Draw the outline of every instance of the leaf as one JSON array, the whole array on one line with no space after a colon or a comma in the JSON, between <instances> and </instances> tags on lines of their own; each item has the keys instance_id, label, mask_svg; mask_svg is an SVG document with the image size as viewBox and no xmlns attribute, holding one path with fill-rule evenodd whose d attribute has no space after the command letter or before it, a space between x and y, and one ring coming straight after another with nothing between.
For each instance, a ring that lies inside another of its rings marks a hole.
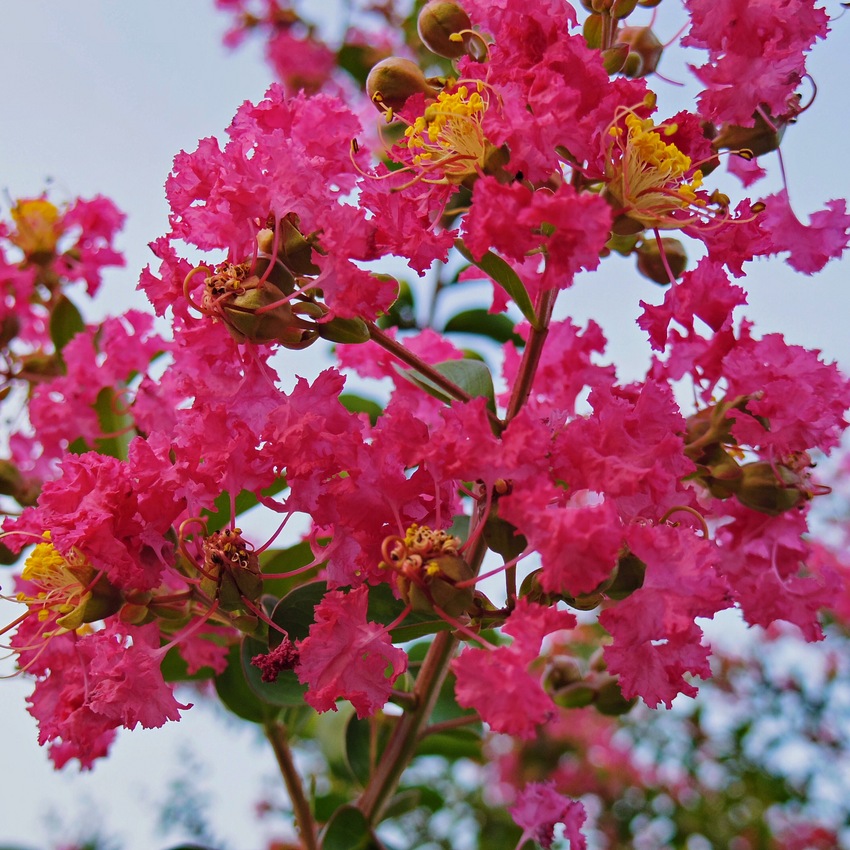
<instances>
[{"instance_id":1,"label":"leaf","mask_svg":"<svg viewBox=\"0 0 850 850\"><path fill-rule=\"evenodd\" d=\"M241 653L241 663L244 677L252 693L263 703L279 707L296 707L304 704L303 696L308 687L299 682L294 670L282 670L275 682L263 682L261 670L251 663L251 659L258 654L264 654L268 652L268 648L262 641L247 637L242 640Z\"/></svg>"},{"instance_id":2,"label":"leaf","mask_svg":"<svg viewBox=\"0 0 850 850\"><path fill-rule=\"evenodd\" d=\"M370 718L359 719L353 713L346 726L345 739L346 760L353 777L365 788L371 778L372 770L379 762L397 719L380 713Z\"/></svg>"},{"instance_id":3,"label":"leaf","mask_svg":"<svg viewBox=\"0 0 850 850\"><path fill-rule=\"evenodd\" d=\"M367 413L373 427L384 410L376 401L351 393L343 393L339 396L339 400L348 411L355 413Z\"/></svg>"},{"instance_id":4,"label":"leaf","mask_svg":"<svg viewBox=\"0 0 850 850\"><path fill-rule=\"evenodd\" d=\"M305 639L308 635L310 626L314 623L314 610L327 592L327 583L319 581L315 581L301 585L289 593L277 603L272 613L271 618L274 623L287 632L290 640L295 641ZM276 630L270 630L270 644L275 645Z\"/></svg>"},{"instance_id":5,"label":"leaf","mask_svg":"<svg viewBox=\"0 0 850 850\"><path fill-rule=\"evenodd\" d=\"M51 311L49 326L49 332L56 351L61 352L70 340L77 334L85 331L85 323L80 312L74 303L65 296L61 295Z\"/></svg>"},{"instance_id":6,"label":"leaf","mask_svg":"<svg viewBox=\"0 0 850 850\"><path fill-rule=\"evenodd\" d=\"M323 850L380 850L380 845L375 839L364 815L356 806L346 805L338 808L325 828L320 844Z\"/></svg>"},{"instance_id":7,"label":"leaf","mask_svg":"<svg viewBox=\"0 0 850 850\"><path fill-rule=\"evenodd\" d=\"M467 727L460 727L424 737L418 743L415 751L416 755L438 755L452 761L462 758L466 758L479 763L483 763L481 734L471 725Z\"/></svg>"},{"instance_id":8,"label":"leaf","mask_svg":"<svg viewBox=\"0 0 850 850\"><path fill-rule=\"evenodd\" d=\"M483 397L487 399L488 407L495 413L495 394L492 376L485 362L473 359L455 359L433 365L434 369L472 397ZM394 364L398 373L422 389L430 395L448 404L452 403L452 398L441 388L425 375L414 369L404 369Z\"/></svg>"},{"instance_id":9,"label":"leaf","mask_svg":"<svg viewBox=\"0 0 850 850\"><path fill-rule=\"evenodd\" d=\"M215 501L215 512L206 518L207 529L209 533L220 530L231 521L230 493L223 491ZM258 496L252 492L244 490L237 495L235 502L235 514L237 517L259 503ZM260 492L263 497L272 497L286 488L287 484L285 477L280 477L271 485Z\"/></svg>"},{"instance_id":10,"label":"leaf","mask_svg":"<svg viewBox=\"0 0 850 850\"><path fill-rule=\"evenodd\" d=\"M215 675L213 668L206 666L201 668L193 674L188 673L187 664L176 646L168 651L163 659L160 670L166 682L190 681L198 681L211 678Z\"/></svg>"},{"instance_id":11,"label":"leaf","mask_svg":"<svg viewBox=\"0 0 850 850\"><path fill-rule=\"evenodd\" d=\"M444 332L458 332L475 334L488 337L500 343L504 343L510 340L518 347L522 347L525 343L521 336L514 331L515 324L509 317L503 314L492 314L483 308L476 308L461 312L450 318L444 328Z\"/></svg>"},{"instance_id":12,"label":"leaf","mask_svg":"<svg viewBox=\"0 0 850 850\"><path fill-rule=\"evenodd\" d=\"M476 261L462 241L458 238L455 242L456 249L471 263L484 272L492 279L506 290L524 316L533 327L537 326L538 320L531 300L520 278L511 266L502 258L490 251L483 255L480 261Z\"/></svg>"},{"instance_id":13,"label":"leaf","mask_svg":"<svg viewBox=\"0 0 850 850\"><path fill-rule=\"evenodd\" d=\"M123 403L117 393L110 387L103 387L98 394L94 406L98 419L101 432L109 436L95 439L94 449L102 454L108 455L121 460L126 460L128 447L134 433L132 428L133 420L129 415L120 412Z\"/></svg>"},{"instance_id":14,"label":"leaf","mask_svg":"<svg viewBox=\"0 0 850 850\"><path fill-rule=\"evenodd\" d=\"M433 614L410 612L400 624L392 629L390 634L394 643L403 643L450 628L449 624ZM389 585L383 584L369 588L367 616L368 620L386 625L393 623L401 614L405 606L404 602L395 598Z\"/></svg>"},{"instance_id":15,"label":"leaf","mask_svg":"<svg viewBox=\"0 0 850 850\"><path fill-rule=\"evenodd\" d=\"M227 668L215 678L215 686L217 694L226 707L233 713L246 720L257 723L263 723L275 715L276 711L259 699L253 692L246 681L241 660L241 650L240 646L234 646L229 653Z\"/></svg>"},{"instance_id":16,"label":"leaf","mask_svg":"<svg viewBox=\"0 0 850 850\"><path fill-rule=\"evenodd\" d=\"M295 571L309 564L315 559L309 541L304 541L284 549L271 549L261 553L259 557L261 569L264 574L263 592L281 598L294 589L314 580L317 572L321 569L321 564L316 565L314 569L295 575L289 578L267 578L268 575L281 574Z\"/></svg>"}]
</instances>

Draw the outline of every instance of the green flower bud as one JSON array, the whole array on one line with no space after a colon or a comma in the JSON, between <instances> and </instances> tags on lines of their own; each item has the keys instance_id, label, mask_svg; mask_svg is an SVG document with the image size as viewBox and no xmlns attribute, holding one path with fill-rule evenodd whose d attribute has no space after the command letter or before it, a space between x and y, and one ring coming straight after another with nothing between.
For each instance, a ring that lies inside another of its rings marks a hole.
<instances>
[{"instance_id":1,"label":"green flower bud","mask_svg":"<svg viewBox=\"0 0 850 850\"><path fill-rule=\"evenodd\" d=\"M471 22L468 15L459 5L449 0L430 0L419 13L417 28L420 39L429 50L439 56L450 59L455 59L467 53L466 42L463 33L471 29Z\"/></svg>"},{"instance_id":2,"label":"green flower bud","mask_svg":"<svg viewBox=\"0 0 850 850\"><path fill-rule=\"evenodd\" d=\"M631 68L627 68L626 75L633 78L647 76L655 71L657 67L663 52L663 45L652 30L648 27L624 27L617 33L617 40L620 44L628 46L630 61L635 56L637 60Z\"/></svg>"},{"instance_id":3,"label":"green flower bud","mask_svg":"<svg viewBox=\"0 0 850 850\"><path fill-rule=\"evenodd\" d=\"M661 285L666 285L671 282L656 239L647 239L642 242L636 251L637 263L637 269L642 275ZM687 256L683 244L677 239L669 237L663 237L661 241L667 263L675 279L680 278L687 266Z\"/></svg>"},{"instance_id":4,"label":"green flower bud","mask_svg":"<svg viewBox=\"0 0 850 850\"><path fill-rule=\"evenodd\" d=\"M413 61L397 57L390 57L379 62L372 68L366 82L366 92L373 104L381 111L391 110L396 111L402 108L409 97L420 92L428 98L436 98L438 93L427 81L421 69Z\"/></svg>"},{"instance_id":5,"label":"green flower bud","mask_svg":"<svg viewBox=\"0 0 850 850\"><path fill-rule=\"evenodd\" d=\"M618 601L626 598L642 587L647 566L642 560L632 553L628 551L619 557L611 583L605 592L605 596L612 600Z\"/></svg>"},{"instance_id":6,"label":"green flower bud","mask_svg":"<svg viewBox=\"0 0 850 850\"><path fill-rule=\"evenodd\" d=\"M596 689L596 698L593 704L600 713L607 716L618 716L628 713L637 701L636 697L629 700L624 698L617 679L611 676L604 676L599 679Z\"/></svg>"},{"instance_id":7,"label":"green flower bud","mask_svg":"<svg viewBox=\"0 0 850 850\"><path fill-rule=\"evenodd\" d=\"M741 469L742 477L735 494L738 500L747 507L770 516L776 516L793 508L812 497L811 493L805 485L804 476L786 466L762 461L745 464Z\"/></svg>"}]
</instances>

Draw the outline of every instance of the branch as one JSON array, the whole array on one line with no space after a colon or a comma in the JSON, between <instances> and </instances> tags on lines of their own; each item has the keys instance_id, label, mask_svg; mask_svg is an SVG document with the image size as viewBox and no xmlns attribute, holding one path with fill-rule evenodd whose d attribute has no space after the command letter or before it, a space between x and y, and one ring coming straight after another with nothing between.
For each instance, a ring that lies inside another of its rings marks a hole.
<instances>
[{"instance_id":1,"label":"branch","mask_svg":"<svg viewBox=\"0 0 850 850\"><path fill-rule=\"evenodd\" d=\"M287 740L286 731L282 724L271 720L264 725L265 733L273 748L283 778L292 803L297 827L304 845L305 850L319 850L316 827L309 803L306 798L300 776L297 772Z\"/></svg>"}]
</instances>

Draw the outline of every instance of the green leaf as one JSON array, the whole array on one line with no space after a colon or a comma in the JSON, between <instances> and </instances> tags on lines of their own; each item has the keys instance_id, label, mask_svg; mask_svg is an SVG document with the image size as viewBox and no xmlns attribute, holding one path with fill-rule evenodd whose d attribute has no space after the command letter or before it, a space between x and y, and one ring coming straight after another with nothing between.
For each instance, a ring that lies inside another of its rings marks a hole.
<instances>
[{"instance_id":1,"label":"green leaf","mask_svg":"<svg viewBox=\"0 0 850 850\"><path fill-rule=\"evenodd\" d=\"M372 771L379 761L388 741L397 719L383 714L378 714L370 718L360 719L353 713L346 726L345 737L346 760L352 774L362 787L366 787L371 777Z\"/></svg>"},{"instance_id":2,"label":"green leaf","mask_svg":"<svg viewBox=\"0 0 850 850\"><path fill-rule=\"evenodd\" d=\"M134 433L132 429L127 427L133 424L132 418L126 414L119 412L124 404L117 393L110 387L104 387L99 391L94 407L98 419L101 432L110 436L96 439L94 449L102 454L111 456L124 461L127 457L127 450Z\"/></svg>"},{"instance_id":3,"label":"green leaf","mask_svg":"<svg viewBox=\"0 0 850 850\"><path fill-rule=\"evenodd\" d=\"M495 412L495 394L492 376L485 362L473 359L457 359L434 364L433 368L460 388L473 397L485 397L491 410ZM405 378L421 388L430 395L448 404L452 403L452 398L441 388L426 376L414 369L405 369L395 365L396 370Z\"/></svg>"},{"instance_id":4,"label":"green leaf","mask_svg":"<svg viewBox=\"0 0 850 850\"><path fill-rule=\"evenodd\" d=\"M61 295L51 311L49 326L50 337L57 352L61 352L69 341L77 334L85 331L85 323L79 310L66 296Z\"/></svg>"},{"instance_id":5,"label":"green leaf","mask_svg":"<svg viewBox=\"0 0 850 850\"><path fill-rule=\"evenodd\" d=\"M220 530L231 521L230 494L224 490L215 501L215 512L206 518L208 534ZM235 513L237 517L259 503L257 495L252 492L244 490L237 495L235 502ZM287 484L285 477L281 477L267 488L261 491L261 495L265 497L272 497L286 488Z\"/></svg>"},{"instance_id":6,"label":"green leaf","mask_svg":"<svg viewBox=\"0 0 850 850\"><path fill-rule=\"evenodd\" d=\"M276 711L257 697L250 688L243 672L240 646L233 646L229 654L227 668L215 678L215 686L217 694L225 706L233 713L246 720L257 723L263 723L275 715Z\"/></svg>"},{"instance_id":7,"label":"green leaf","mask_svg":"<svg viewBox=\"0 0 850 850\"><path fill-rule=\"evenodd\" d=\"M266 575L288 573L300 569L315 560L309 541L303 541L285 549L272 549L266 550L259 555L261 569L264 574L263 592L281 598L296 588L315 579L315 575L322 565L317 565L314 569L295 575L289 578L267 578Z\"/></svg>"},{"instance_id":8,"label":"green leaf","mask_svg":"<svg viewBox=\"0 0 850 850\"><path fill-rule=\"evenodd\" d=\"M299 682L294 670L282 670L275 682L263 682L261 670L251 663L251 659L258 654L266 654L270 649L262 642L253 638L247 637L242 640L241 653L241 659L244 678L253 694L264 703L279 707L296 707L304 704L303 696L308 687Z\"/></svg>"},{"instance_id":9,"label":"green leaf","mask_svg":"<svg viewBox=\"0 0 850 850\"><path fill-rule=\"evenodd\" d=\"M308 635L310 626L314 623L314 610L327 592L327 583L319 581L303 584L289 593L277 603L272 613L271 618L274 623L287 632L289 639L293 641L305 639ZM270 630L270 644L274 645L279 642L280 637L276 630ZM274 635L278 635L277 642Z\"/></svg>"},{"instance_id":10,"label":"green leaf","mask_svg":"<svg viewBox=\"0 0 850 850\"><path fill-rule=\"evenodd\" d=\"M347 410L354 413L367 413L371 423L374 427L383 410L382 406L375 401L352 393L342 393L339 397L340 401Z\"/></svg>"},{"instance_id":11,"label":"green leaf","mask_svg":"<svg viewBox=\"0 0 850 850\"><path fill-rule=\"evenodd\" d=\"M537 326L538 319L528 293L519 277L512 267L502 258L490 251L483 256L480 261L476 261L462 241L458 238L455 242L456 249L471 263L484 272L497 283L504 288L516 304L524 316L533 327Z\"/></svg>"},{"instance_id":12,"label":"green leaf","mask_svg":"<svg viewBox=\"0 0 850 850\"><path fill-rule=\"evenodd\" d=\"M476 308L461 312L450 318L444 328L444 332L458 332L474 334L488 337L500 343L504 343L510 340L518 347L522 347L525 343L521 336L514 331L515 324L509 317L503 314L492 314L483 308Z\"/></svg>"},{"instance_id":13,"label":"green leaf","mask_svg":"<svg viewBox=\"0 0 850 850\"><path fill-rule=\"evenodd\" d=\"M469 759L479 763L483 763L482 748L482 741L480 731L471 726L452 729L422 738L416 748L416 755L438 755L452 761L462 758Z\"/></svg>"},{"instance_id":14,"label":"green leaf","mask_svg":"<svg viewBox=\"0 0 850 850\"><path fill-rule=\"evenodd\" d=\"M198 681L211 678L215 675L214 670L210 667L203 667L191 675L188 673L187 664L180 653L178 647L174 647L168 651L163 659L161 666L161 672L166 682L189 681Z\"/></svg>"},{"instance_id":15,"label":"green leaf","mask_svg":"<svg viewBox=\"0 0 850 850\"><path fill-rule=\"evenodd\" d=\"M376 840L363 813L356 807L352 805L346 805L338 808L325 828L320 844L323 850L380 850L380 845Z\"/></svg>"},{"instance_id":16,"label":"green leaf","mask_svg":"<svg viewBox=\"0 0 850 850\"><path fill-rule=\"evenodd\" d=\"M403 643L450 628L449 624L433 614L410 612L401 623L390 632L394 643ZM367 620L385 625L392 623L400 616L405 606L404 602L395 598L389 585L384 584L369 588Z\"/></svg>"}]
</instances>

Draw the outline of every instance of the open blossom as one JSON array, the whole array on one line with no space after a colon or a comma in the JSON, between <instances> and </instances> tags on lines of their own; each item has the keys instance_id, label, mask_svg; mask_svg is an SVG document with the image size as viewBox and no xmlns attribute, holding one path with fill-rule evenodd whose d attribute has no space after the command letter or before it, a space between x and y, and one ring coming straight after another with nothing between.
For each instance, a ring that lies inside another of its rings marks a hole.
<instances>
[{"instance_id":1,"label":"open blossom","mask_svg":"<svg viewBox=\"0 0 850 850\"><path fill-rule=\"evenodd\" d=\"M298 642L299 660L295 669L300 681L310 686L304 699L318 711L336 710L335 702L341 698L349 699L360 718L372 715L386 703L394 682L407 666L407 657L404 651L393 646L386 630L379 624L367 621L368 588L362 586L346 594L340 591L332 591L326 595L316 610L316 618L307 638Z\"/></svg>"},{"instance_id":2,"label":"open blossom","mask_svg":"<svg viewBox=\"0 0 850 850\"><path fill-rule=\"evenodd\" d=\"M736 0L686 0L685 5L691 17L691 27L682 44L709 50L708 63L693 69L706 88L700 98L700 111L703 116L719 123L727 122L742 126L752 126L754 113L761 105L774 115L782 115L805 73L805 55L817 39L826 36L828 19L825 10L815 7L814 0L750 0L744 4Z\"/></svg>"}]
</instances>

